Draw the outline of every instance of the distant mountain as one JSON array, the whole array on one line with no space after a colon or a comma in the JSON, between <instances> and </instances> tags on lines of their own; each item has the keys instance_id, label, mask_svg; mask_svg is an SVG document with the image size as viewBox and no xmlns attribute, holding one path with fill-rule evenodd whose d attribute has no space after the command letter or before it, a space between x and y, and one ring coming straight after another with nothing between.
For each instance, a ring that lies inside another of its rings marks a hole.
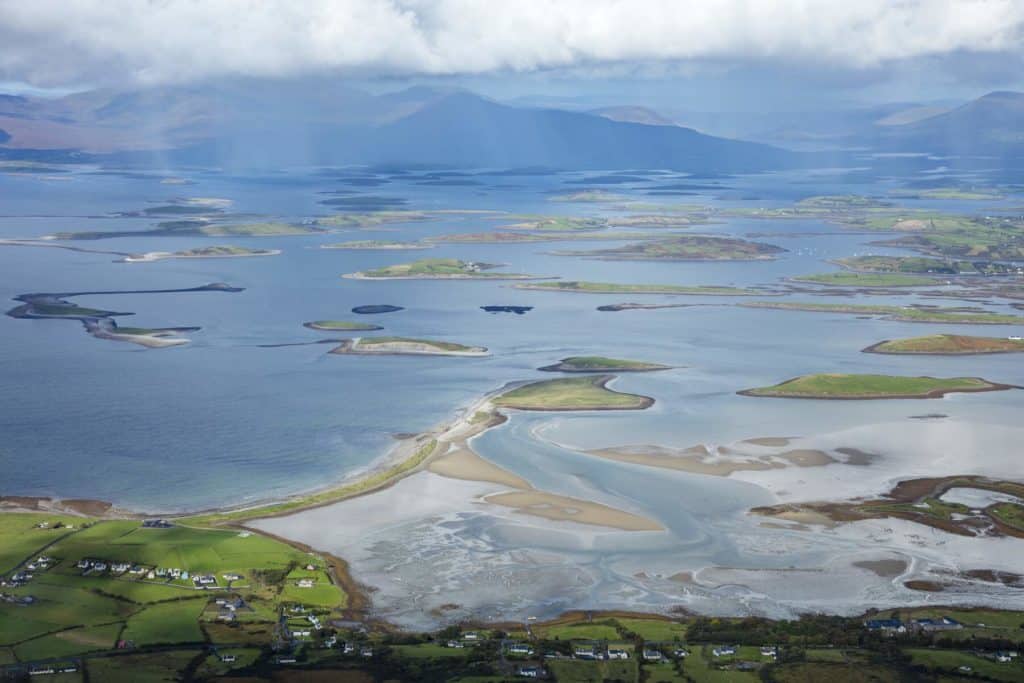
<instances>
[{"instance_id":1,"label":"distant mountain","mask_svg":"<svg viewBox=\"0 0 1024 683\"><path fill-rule=\"evenodd\" d=\"M1024 156L1024 93L999 91L991 93L948 111L900 125L877 126L866 142L873 147L890 151L911 151L956 156L993 156L1006 158Z\"/></svg>"},{"instance_id":2,"label":"distant mountain","mask_svg":"<svg viewBox=\"0 0 1024 683\"><path fill-rule=\"evenodd\" d=\"M377 96L339 83L283 82L237 82L191 87L155 89L126 92L92 91L53 100L0 97L0 127L9 134L0 151L74 149L138 162L215 164L240 166L333 165L352 163L422 164L503 167L540 166L601 169L636 167L690 170L751 171L793 165L794 154L768 146L713 137L672 125L650 125L661 117L654 113L643 114L644 122L621 121L582 112L507 106L462 90L417 88Z\"/></svg>"},{"instance_id":3,"label":"distant mountain","mask_svg":"<svg viewBox=\"0 0 1024 683\"><path fill-rule=\"evenodd\" d=\"M674 126L674 122L651 109L639 106L616 106L591 110L590 113L615 121L635 123L647 125Z\"/></svg>"}]
</instances>

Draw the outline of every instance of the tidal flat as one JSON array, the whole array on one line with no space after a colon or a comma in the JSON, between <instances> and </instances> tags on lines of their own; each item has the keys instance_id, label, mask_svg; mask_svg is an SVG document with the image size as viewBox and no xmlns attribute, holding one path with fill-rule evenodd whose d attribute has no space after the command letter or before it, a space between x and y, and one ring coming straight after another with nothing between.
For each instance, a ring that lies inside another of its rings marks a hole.
<instances>
[{"instance_id":1,"label":"tidal flat","mask_svg":"<svg viewBox=\"0 0 1024 683\"><path fill-rule=\"evenodd\" d=\"M0 318L0 343L7 366L0 397L5 493L107 500L123 510L175 513L278 502L371 474L393 462L394 433L423 434L507 383L552 379L539 369L573 356L630 359L686 370L621 375L614 391L655 400L642 411L507 412L509 420L449 446L397 481L347 500L255 522L259 526L345 558L357 580L374 589L372 611L402 624L431 626L442 620L552 615L569 608L689 609L703 613L788 615L815 609L851 614L865 607L919 604L934 599L904 584L965 575L940 596L945 603L1024 606L1018 593L977 578L985 571L1023 572L1021 539L958 536L901 519L868 519L826 526L807 515L772 520L749 512L762 506L879 496L905 478L965 474L1013 479L1020 468L1008 443L1021 443L1022 391L956 394L929 401L773 401L737 396L736 391L822 371L902 376L981 377L1000 383L1024 385L1024 372L1014 355L904 357L860 352L880 340L920 336L922 315L962 333L1005 338L1021 334L1020 320L1002 297L965 302L961 288L936 284L927 297L910 287L866 293L815 286L814 302L831 306L808 315L783 282L828 269L827 262L869 252L900 254L899 248L867 245L881 236L828 224L843 207L790 219L785 212L806 197L866 193L835 175L768 174L730 179L738 195L763 197L756 218L751 201L701 195L693 201L718 218L700 231L732 239L773 223L784 251L749 261L604 260L550 255L543 240L430 240L443 235L476 235L522 216L540 216L524 234L592 233L641 215L672 216L676 209L627 182L616 186L616 202L550 202L581 174L555 173L524 177L511 189L480 175L483 188L435 187L388 177L388 193L409 209L341 214L316 203L333 180L298 172L259 178L195 172L190 194L232 199L232 209L253 216L237 224L272 222L301 226L297 234L230 235L240 248L283 251L276 258L170 259L135 268L111 263L111 254L61 248L0 250L4 284L11 297L28 291L98 292L80 302L99 311L135 311L139 330L181 321L203 326L191 344L169 353L130 353L131 345L99 342L53 321ZM197 236L150 233L167 216L112 216L127 206L164 206L183 189L140 179L71 173L59 189L70 215L42 218L56 191L27 177L0 177L8 212L0 221L0 236L17 240L69 232L103 232L112 253L180 252L197 247ZM412 259L387 249L327 250L340 230L358 230L360 239L435 244L432 254L464 264L508 264L494 273L538 273L572 282L625 284L625 290L574 297L553 290L515 291L508 282L338 278L339 273L390 271ZM404 311L371 319L397 338L447 340L488 349L490 356L469 360L423 357L330 357L321 344L262 348L289 339L321 340L302 321L328 321L356 308L359 313ZM230 297L102 293L187 288L199 282L230 282L246 288ZM770 292L793 307L746 307L702 288L711 283L734 292ZM686 305L668 292L628 298L650 282L688 289ZM530 315L482 315L481 307L507 307L529 303ZM975 211L955 200L945 200L944 211ZM91 464L88 478L71 474L82 460ZM580 221L547 221L555 210ZM439 618L431 608L459 604ZM646 309L609 316L600 310Z\"/></svg>"}]
</instances>

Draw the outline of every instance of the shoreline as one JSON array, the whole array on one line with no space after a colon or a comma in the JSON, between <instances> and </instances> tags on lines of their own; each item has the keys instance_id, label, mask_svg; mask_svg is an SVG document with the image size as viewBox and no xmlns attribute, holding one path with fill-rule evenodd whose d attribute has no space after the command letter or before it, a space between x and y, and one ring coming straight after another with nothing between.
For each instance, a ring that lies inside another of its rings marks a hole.
<instances>
[{"instance_id":1,"label":"shoreline","mask_svg":"<svg viewBox=\"0 0 1024 683\"><path fill-rule=\"evenodd\" d=\"M283 251L279 249L271 249L267 250L255 250L250 253L234 254L181 254L174 252L155 251L138 254L130 254L114 261L118 263L147 263L165 260L210 259L247 258L280 255Z\"/></svg>"},{"instance_id":2,"label":"shoreline","mask_svg":"<svg viewBox=\"0 0 1024 683\"><path fill-rule=\"evenodd\" d=\"M1024 353L1024 347L1017 349L989 350L983 350L975 351L971 350L959 351L887 351L879 350L879 348L894 340L882 340L861 350L862 353L872 353L882 355L907 356L960 356L991 355L1020 353Z\"/></svg>"},{"instance_id":3,"label":"shoreline","mask_svg":"<svg viewBox=\"0 0 1024 683\"><path fill-rule=\"evenodd\" d=\"M867 394L840 396L836 395L822 395L775 392L757 388L748 389L737 391L737 395L759 398L775 398L813 400L858 400L915 399L940 399L948 394L957 393L980 393L1024 388L1020 386L990 382L982 378L974 377L973 379L986 382L988 386L973 388L963 388L933 389L923 393L913 394ZM781 385L800 378L796 377L778 384Z\"/></svg>"}]
</instances>

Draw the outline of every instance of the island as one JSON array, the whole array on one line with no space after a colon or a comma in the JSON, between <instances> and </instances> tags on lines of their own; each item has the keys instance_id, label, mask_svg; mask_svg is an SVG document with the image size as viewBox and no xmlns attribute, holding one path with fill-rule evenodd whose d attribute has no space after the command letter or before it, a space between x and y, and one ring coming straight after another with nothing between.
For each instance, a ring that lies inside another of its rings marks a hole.
<instances>
[{"instance_id":1,"label":"island","mask_svg":"<svg viewBox=\"0 0 1024 683\"><path fill-rule=\"evenodd\" d=\"M590 189L554 195L550 197L548 201L580 203L593 203L616 202L625 201L628 197L603 190L597 189Z\"/></svg>"},{"instance_id":2,"label":"island","mask_svg":"<svg viewBox=\"0 0 1024 683\"><path fill-rule=\"evenodd\" d=\"M480 357L488 355L487 348L444 341L389 336L370 338L357 338L342 340L341 344L330 352L331 354L348 355L414 355Z\"/></svg>"},{"instance_id":3,"label":"island","mask_svg":"<svg viewBox=\"0 0 1024 683\"><path fill-rule=\"evenodd\" d=\"M431 245L414 242L410 242L379 240L359 240L321 245L320 249L345 250L423 250L432 248Z\"/></svg>"},{"instance_id":4,"label":"island","mask_svg":"<svg viewBox=\"0 0 1024 683\"><path fill-rule=\"evenodd\" d=\"M688 295L730 296L763 296L766 292L750 289L725 286L701 285L669 285L608 283L581 281L551 281L514 285L516 289L599 294L618 294L622 293L635 294Z\"/></svg>"},{"instance_id":5,"label":"island","mask_svg":"<svg viewBox=\"0 0 1024 683\"><path fill-rule=\"evenodd\" d=\"M937 284L937 279L900 273L867 273L842 271L842 272L823 273L796 277L792 278L793 281L824 285L839 286L872 287L917 287Z\"/></svg>"},{"instance_id":6,"label":"island","mask_svg":"<svg viewBox=\"0 0 1024 683\"><path fill-rule=\"evenodd\" d=\"M404 308L400 306L376 304L378 305L364 305L353 307L351 311L357 314L367 315L384 314L404 310Z\"/></svg>"},{"instance_id":7,"label":"island","mask_svg":"<svg viewBox=\"0 0 1024 683\"><path fill-rule=\"evenodd\" d=\"M778 246L736 238L705 235L682 235L667 239L641 242L613 248L589 251L566 251L556 252L557 255L580 256L602 260L675 261L733 261L770 260L786 250Z\"/></svg>"},{"instance_id":8,"label":"island","mask_svg":"<svg viewBox=\"0 0 1024 683\"><path fill-rule=\"evenodd\" d=\"M406 210L382 210L366 212L352 212L320 217L316 218L316 225L332 229L366 229L396 223L420 222L434 220L439 212L433 212Z\"/></svg>"},{"instance_id":9,"label":"island","mask_svg":"<svg viewBox=\"0 0 1024 683\"><path fill-rule=\"evenodd\" d=\"M866 316L879 315L881 319L906 322L959 324L976 324L1005 325L1024 324L1024 317L1020 316L987 312L983 309L969 309L950 307L899 306L860 304L838 304L799 302L754 301L736 303L739 307L812 312L851 314Z\"/></svg>"},{"instance_id":10,"label":"island","mask_svg":"<svg viewBox=\"0 0 1024 683\"><path fill-rule=\"evenodd\" d=\"M653 406L654 398L609 390L606 386L616 375L602 374L585 377L553 379L529 383L501 394L493 400L494 406L527 411L641 410Z\"/></svg>"},{"instance_id":11,"label":"island","mask_svg":"<svg viewBox=\"0 0 1024 683\"><path fill-rule=\"evenodd\" d=\"M365 271L347 274L341 276L348 279L381 280L426 279L483 280L517 280L540 279L530 275L509 273L496 273L488 271L502 266L495 264L460 260L452 258L435 258L433 259L423 259L409 263L392 265Z\"/></svg>"},{"instance_id":12,"label":"island","mask_svg":"<svg viewBox=\"0 0 1024 683\"><path fill-rule=\"evenodd\" d=\"M311 329L325 331L374 331L384 329L383 327L378 325L353 321L331 320L320 320L302 323L304 327Z\"/></svg>"},{"instance_id":13,"label":"island","mask_svg":"<svg viewBox=\"0 0 1024 683\"><path fill-rule=\"evenodd\" d=\"M486 312L494 314L499 313L513 313L517 315L522 315L533 309L533 306L503 305L487 305L479 307Z\"/></svg>"},{"instance_id":14,"label":"island","mask_svg":"<svg viewBox=\"0 0 1024 683\"><path fill-rule=\"evenodd\" d=\"M199 331L200 327L145 328L135 327L121 327L112 319L107 318L93 319L89 318L82 321L87 332L94 337L111 341L118 341L132 343L148 348L163 348L183 345L189 343L191 339L181 336L188 333Z\"/></svg>"},{"instance_id":15,"label":"island","mask_svg":"<svg viewBox=\"0 0 1024 683\"><path fill-rule=\"evenodd\" d=\"M952 200L970 201L997 200L1003 199L1005 196L998 188L966 186L953 186L949 187L937 187L918 190L912 189L894 190L889 193L893 198Z\"/></svg>"},{"instance_id":16,"label":"island","mask_svg":"<svg viewBox=\"0 0 1024 683\"><path fill-rule=\"evenodd\" d=\"M1024 338L1018 336L1004 337L986 337L946 334L882 341L865 348L862 352L871 353L905 355L973 355L1024 352Z\"/></svg>"},{"instance_id":17,"label":"island","mask_svg":"<svg viewBox=\"0 0 1024 683\"><path fill-rule=\"evenodd\" d=\"M558 363L538 368L541 371L553 372L584 373L633 372L648 372L672 369L672 366L646 362L611 358L600 356L573 356L561 359Z\"/></svg>"},{"instance_id":18,"label":"island","mask_svg":"<svg viewBox=\"0 0 1024 683\"><path fill-rule=\"evenodd\" d=\"M652 310L668 308L681 308L692 307L698 304L683 304L679 303L669 304L648 304L642 303L628 302L623 303L603 305L596 307L596 311L607 312L615 312L631 310Z\"/></svg>"},{"instance_id":19,"label":"island","mask_svg":"<svg viewBox=\"0 0 1024 683\"><path fill-rule=\"evenodd\" d=\"M517 230L540 231L545 232L552 231L556 232L575 231L590 231L607 227L607 220L602 218L573 216L520 215L510 217L519 222L503 226L507 229Z\"/></svg>"},{"instance_id":20,"label":"island","mask_svg":"<svg viewBox=\"0 0 1024 683\"><path fill-rule=\"evenodd\" d=\"M195 248L174 252L153 251L140 254L132 254L119 260L124 263L141 263L172 259L198 259L252 257L278 255L282 251L274 249L254 249L225 245Z\"/></svg>"},{"instance_id":21,"label":"island","mask_svg":"<svg viewBox=\"0 0 1024 683\"><path fill-rule=\"evenodd\" d=\"M990 382L976 377L937 378L924 376L918 377L869 374L846 374L825 373L800 376L772 386L744 390L738 392L742 396L809 399L850 400L940 398L949 393L999 391L1018 387Z\"/></svg>"}]
</instances>

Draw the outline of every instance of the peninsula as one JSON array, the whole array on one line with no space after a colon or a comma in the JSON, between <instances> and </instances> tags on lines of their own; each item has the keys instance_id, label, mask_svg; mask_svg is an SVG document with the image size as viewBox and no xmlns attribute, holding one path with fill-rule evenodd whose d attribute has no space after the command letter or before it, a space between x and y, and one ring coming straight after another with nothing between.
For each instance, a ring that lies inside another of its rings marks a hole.
<instances>
[{"instance_id":1,"label":"peninsula","mask_svg":"<svg viewBox=\"0 0 1024 683\"><path fill-rule=\"evenodd\" d=\"M124 263L141 263L172 259L200 259L249 257L279 255L282 251L275 249L253 249L228 245L218 246L202 247L173 252L156 251L130 255L118 260Z\"/></svg>"},{"instance_id":2,"label":"peninsula","mask_svg":"<svg viewBox=\"0 0 1024 683\"><path fill-rule=\"evenodd\" d=\"M916 377L869 374L835 374L827 373L800 376L772 386L744 390L737 393L745 396L786 398L851 400L931 398L940 398L948 393L998 391L1018 387L994 383L977 377L956 377L950 378Z\"/></svg>"},{"instance_id":3,"label":"peninsula","mask_svg":"<svg viewBox=\"0 0 1024 683\"><path fill-rule=\"evenodd\" d=\"M733 261L770 260L786 250L774 245L735 238L704 235L681 235L669 239L641 242L613 248L588 251L565 251L555 252L559 255L580 256L602 260L673 261Z\"/></svg>"},{"instance_id":4,"label":"peninsula","mask_svg":"<svg viewBox=\"0 0 1024 683\"><path fill-rule=\"evenodd\" d=\"M551 281L514 285L516 289L599 294L650 294L673 295L745 296L764 296L766 292L751 289L726 286L702 285L670 285L610 283L579 281Z\"/></svg>"},{"instance_id":5,"label":"peninsula","mask_svg":"<svg viewBox=\"0 0 1024 683\"><path fill-rule=\"evenodd\" d=\"M1005 325L1024 324L1024 317L1020 316L988 312L982 309L967 309L959 308L895 306L885 305L838 304L799 302L754 301L737 303L739 307L814 312L852 314L864 316L878 315L885 320L928 323Z\"/></svg>"}]
</instances>

